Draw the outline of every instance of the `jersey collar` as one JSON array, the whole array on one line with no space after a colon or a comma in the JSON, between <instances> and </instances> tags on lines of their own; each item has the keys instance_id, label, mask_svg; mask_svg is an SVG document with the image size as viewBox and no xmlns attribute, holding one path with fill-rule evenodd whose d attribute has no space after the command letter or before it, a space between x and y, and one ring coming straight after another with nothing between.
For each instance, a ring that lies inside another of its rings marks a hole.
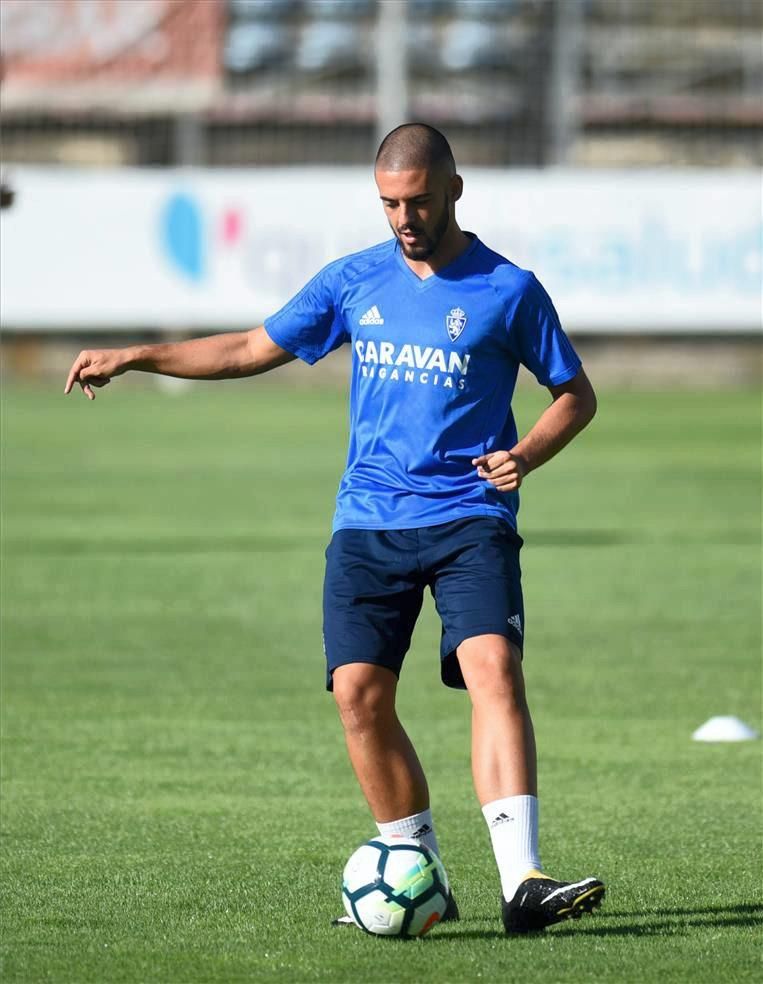
<instances>
[{"instance_id":1,"label":"jersey collar","mask_svg":"<svg viewBox=\"0 0 763 984\"><path fill-rule=\"evenodd\" d=\"M419 290L426 290L438 282L452 279L453 273L476 249L480 244L478 237L472 233L464 230L464 234L472 240L465 250L447 265L425 279L420 278L407 264L404 257L398 240L394 238L394 245L396 261L403 269L412 285Z\"/></svg>"}]
</instances>

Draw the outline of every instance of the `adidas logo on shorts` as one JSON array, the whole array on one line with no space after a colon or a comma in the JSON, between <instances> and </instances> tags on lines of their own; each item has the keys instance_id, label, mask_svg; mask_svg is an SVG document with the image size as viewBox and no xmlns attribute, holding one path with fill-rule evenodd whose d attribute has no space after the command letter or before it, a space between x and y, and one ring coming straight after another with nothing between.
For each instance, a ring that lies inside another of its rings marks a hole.
<instances>
[{"instance_id":1,"label":"adidas logo on shorts","mask_svg":"<svg viewBox=\"0 0 763 984\"><path fill-rule=\"evenodd\" d=\"M522 628L521 619L519 614L515 614L507 619L509 625L513 627L519 634L521 637L523 633Z\"/></svg>"},{"instance_id":2,"label":"adidas logo on shorts","mask_svg":"<svg viewBox=\"0 0 763 984\"><path fill-rule=\"evenodd\" d=\"M363 314L359 320L360 326L373 325L384 325L384 320L377 306L373 305L368 311Z\"/></svg>"}]
</instances>

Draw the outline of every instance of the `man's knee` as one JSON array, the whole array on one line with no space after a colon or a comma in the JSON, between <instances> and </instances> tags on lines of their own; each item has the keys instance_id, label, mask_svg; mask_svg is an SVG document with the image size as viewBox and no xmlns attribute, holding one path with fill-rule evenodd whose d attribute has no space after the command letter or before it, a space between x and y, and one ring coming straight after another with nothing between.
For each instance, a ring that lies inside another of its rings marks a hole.
<instances>
[{"instance_id":1,"label":"man's knee","mask_svg":"<svg viewBox=\"0 0 763 984\"><path fill-rule=\"evenodd\" d=\"M384 668L369 664L354 663L338 667L333 673L333 694L345 731L362 731L384 722L394 715L395 697L397 679L392 672Z\"/></svg>"},{"instance_id":2,"label":"man's knee","mask_svg":"<svg viewBox=\"0 0 763 984\"><path fill-rule=\"evenodd\" d=\"M520 650L506 638L495 635L487 635L467 640L459 647L457 654L468 690L473 700L500 699L522 706L525 702L525 691Z\"/></svg>"}]
</instances>

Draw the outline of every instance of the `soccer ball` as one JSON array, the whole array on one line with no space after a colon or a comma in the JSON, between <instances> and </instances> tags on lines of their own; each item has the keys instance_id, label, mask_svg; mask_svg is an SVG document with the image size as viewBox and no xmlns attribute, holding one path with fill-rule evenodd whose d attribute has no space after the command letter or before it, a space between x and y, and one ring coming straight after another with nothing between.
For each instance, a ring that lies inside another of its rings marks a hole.
<instances>
[{"instance_id":1,"label":"soccer ball","mask_svg":"<svg viewBox=\"0 0 763 984\"><path fill-rule=\"evenodd\" d=\"M342 898L347 913L360 928L371 934L407 938L422 936L441 919L446 909L449 893L447 875L438 856L417 839L378 836L363 844L349 859L343 873Z\"/></svg>"}]
</instances>

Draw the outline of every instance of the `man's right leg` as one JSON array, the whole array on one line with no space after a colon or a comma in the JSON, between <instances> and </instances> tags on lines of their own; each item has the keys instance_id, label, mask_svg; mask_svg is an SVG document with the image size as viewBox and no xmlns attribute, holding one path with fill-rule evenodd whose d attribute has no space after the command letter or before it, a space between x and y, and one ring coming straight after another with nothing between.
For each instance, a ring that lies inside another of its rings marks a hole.
<instances>
[{"instance_id":1,"label":"man's right leg","mask_svg":"<svg viewBox=\"0 0 763 984\"><path fill-rule=\"evenodd\" d=\"M417 538L408 531L381 531L348 529L335 532L328 549L324 594L324 646L327 663L327 686L334 694L344 728L351 763L381 832L414 835L436 850L431 817L419 818L429 807L428 789L420 762L394 710L398 677L423 600L423 587L417 567Z\"/></svg>"},{"instance_id":2,"label":"man's right leg","mask_svg":"<svg viewBox=\"0 0 763 984\"><path fill-rule=\"evenodd\" d=\"M337 667L333 674L333 691L343 727L350 760L361 788L377 823L388 823L400 818L406 818L429 809L429 794L425 776L413 746L397 716L395 706L397 676L385 667L364 663L351 663Z\"/></svg>"},{"instance_id":3,"label":"man's right leg","mask_svg":"<svg viewBox=\"0 0 763 984\"><path fill-rule=\"evenodd\" d=\"M414 749L397 716L395 702L398 676L422 603L424 586L418 570L417 537L410 531L381 531L347 529L336 532L328 548L324 596L324 646L327 662L327 688L333 691L341 718L351 763L381 835L414 837L439 854L431 813L426 779ZM458 918L457 908L452 900L444 918Z\"/></svg>"},{"instance_id":4,"label":"man's right leg","mask_svg":"<svg viewBox=\"0 0 763 984\"><path fill-rule=\"evenodd\" d=\"M429 805L429 794L426 779L415 750L396 713L395 704L397 676L387 668L371 664L351 663L337 667L333 674L333 691L342 722L351 764L381 834L415 837L440 855ZM452 921L459 919L458 908L451 894L443 920ZM336 919L334 924L351 924L352 920L346 916Z\"/></svg>"}]
</instances>

